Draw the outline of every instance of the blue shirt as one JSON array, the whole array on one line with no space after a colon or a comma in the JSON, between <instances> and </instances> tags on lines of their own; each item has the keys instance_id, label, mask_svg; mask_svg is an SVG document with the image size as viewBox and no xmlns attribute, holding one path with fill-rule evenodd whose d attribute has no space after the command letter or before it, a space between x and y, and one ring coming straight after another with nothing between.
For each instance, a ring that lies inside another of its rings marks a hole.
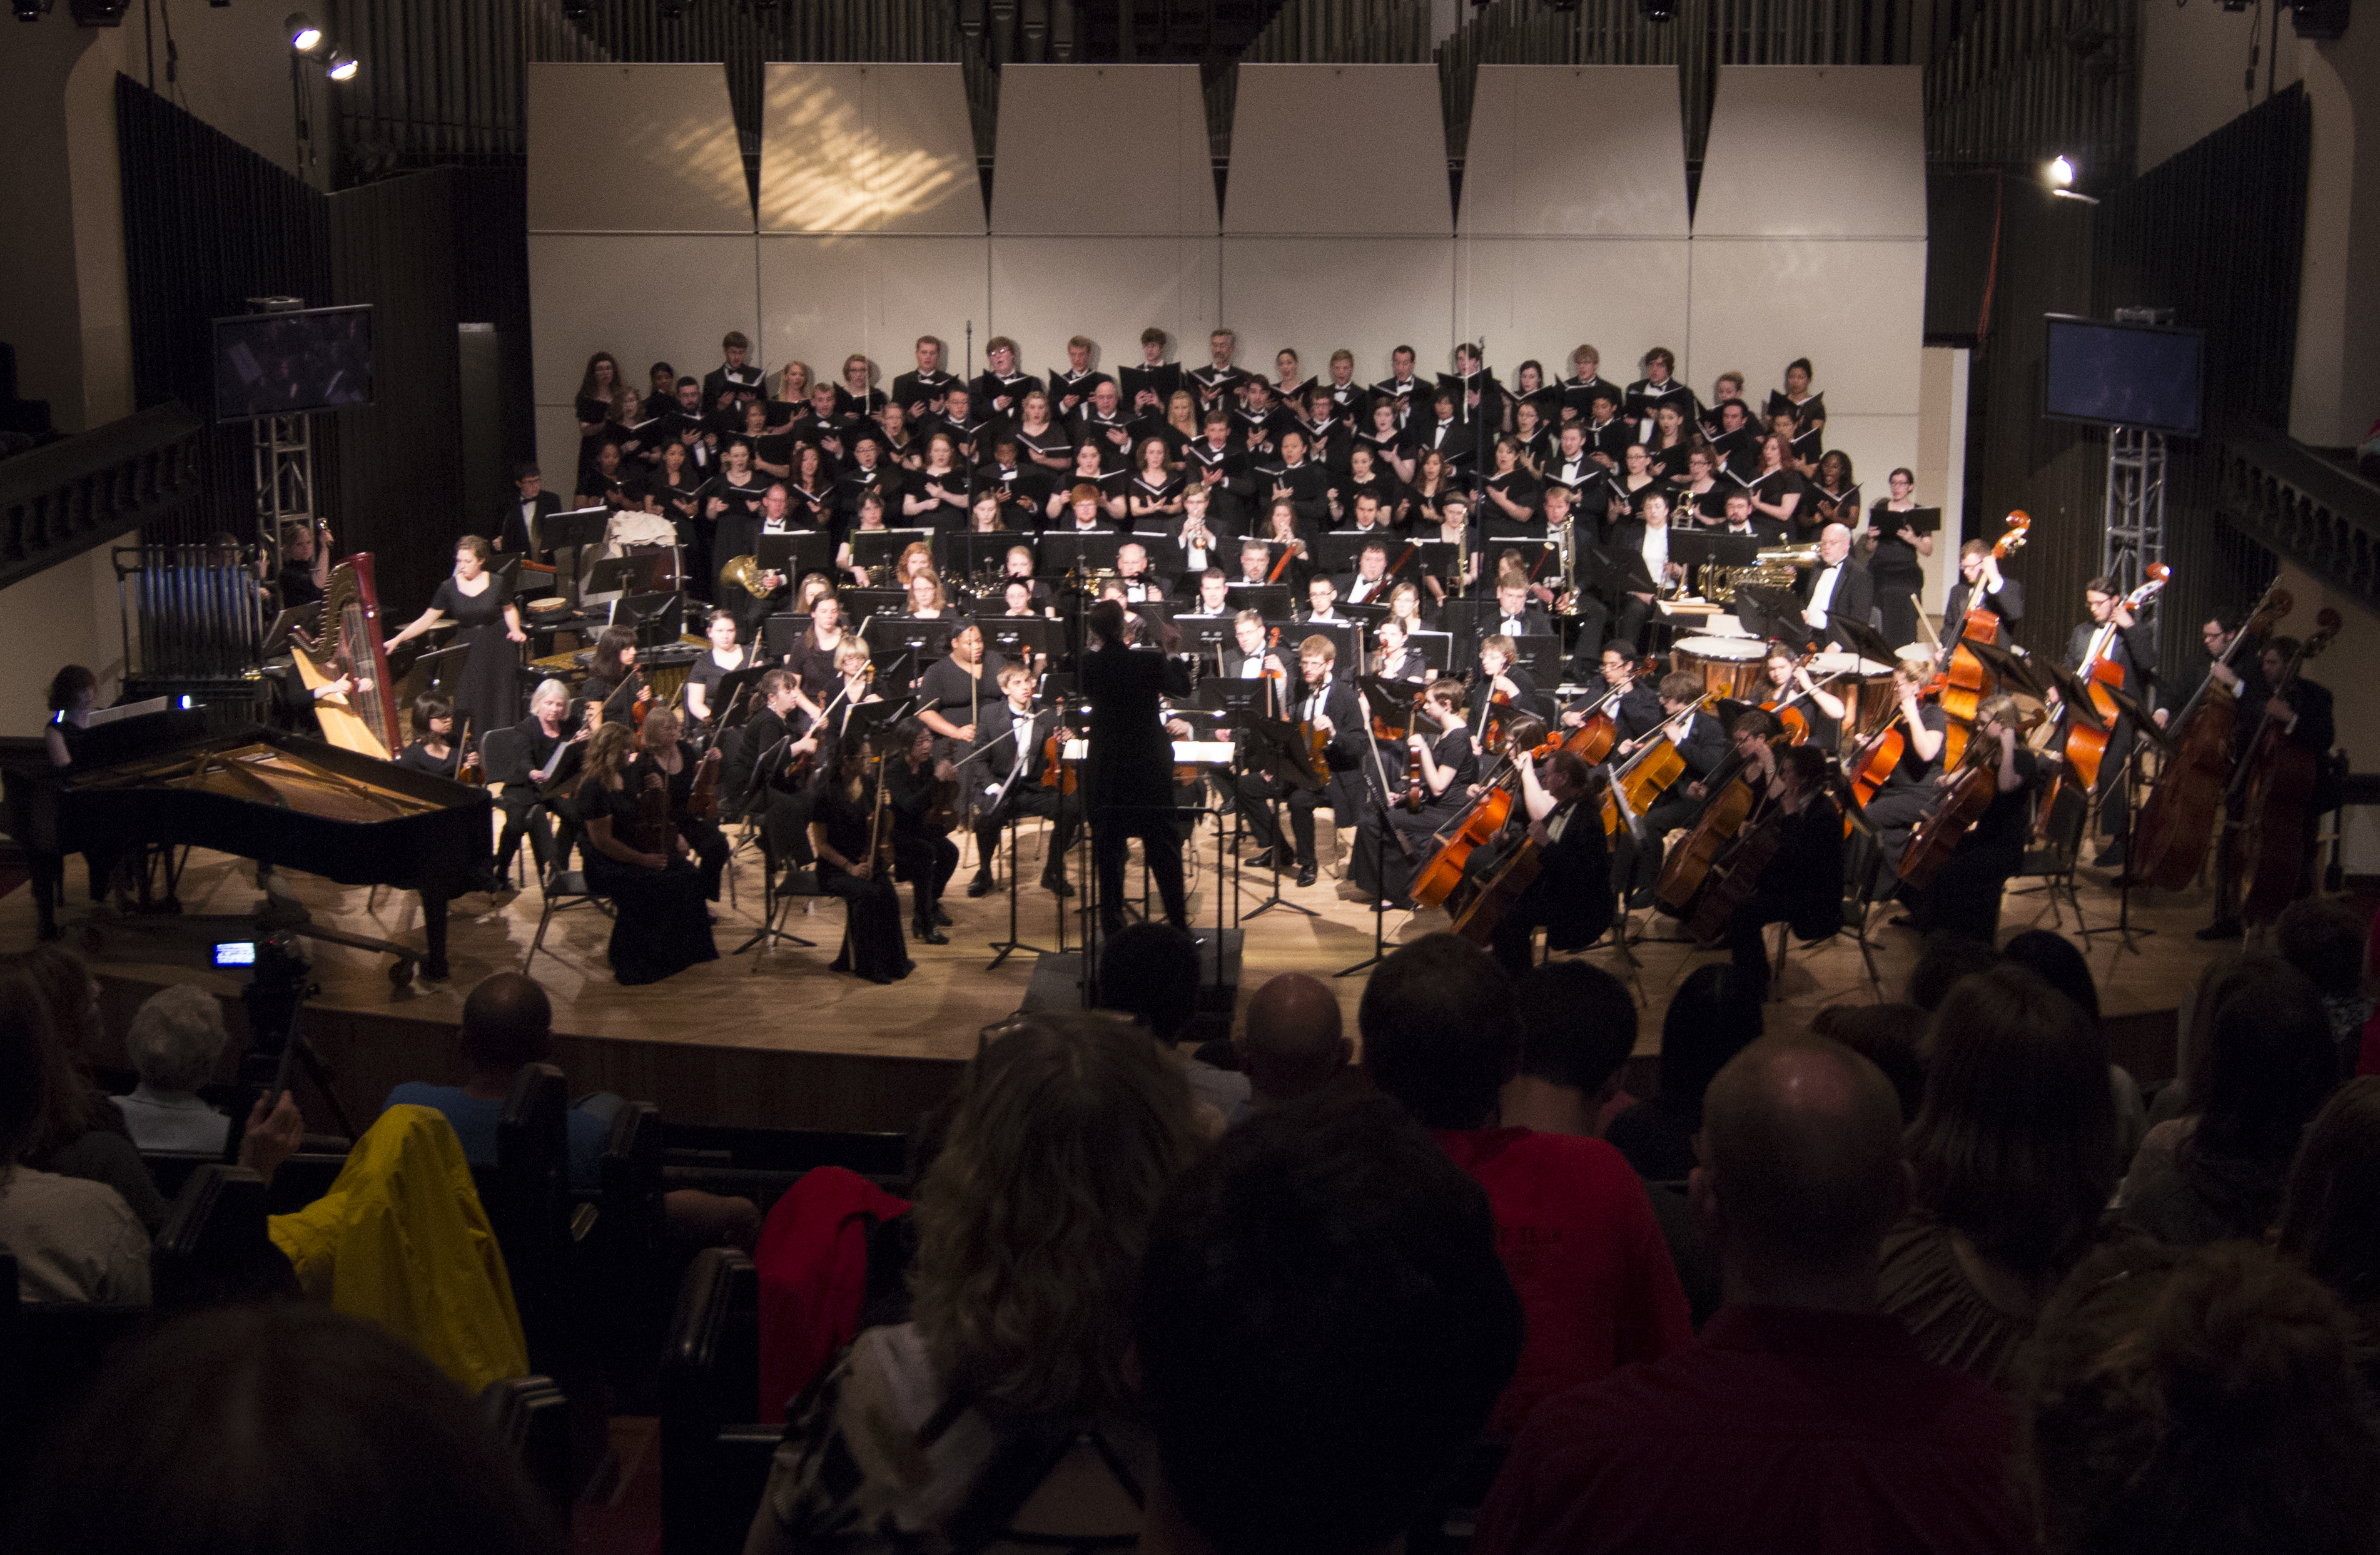
<instances>
[{"instance_id":1,"label":"blue shirt","mask_svg":"<svg viewBox=\"0 0 2380 1555\"><path fill-rule=\"evenodd\" d=\"M416 1105L435 1108L446 1116L457 1136L468 1160L475 1166L496 1166L498 1128L504 1102L469 1097L462 1087L434 1086L422 1082L406 1082L392 1089L383 1106ZM565 1112L570 1185L575 1189L593 1189L599 1185L600 1162L609 1129L601 1119L575 1107Z\"/></svg>"}]
</instances>

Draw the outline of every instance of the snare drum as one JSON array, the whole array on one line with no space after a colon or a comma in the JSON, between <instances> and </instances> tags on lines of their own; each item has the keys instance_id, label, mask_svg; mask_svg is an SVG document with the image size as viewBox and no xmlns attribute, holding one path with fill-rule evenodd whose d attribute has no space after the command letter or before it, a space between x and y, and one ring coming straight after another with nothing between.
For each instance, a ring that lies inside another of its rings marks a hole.
<instances>
[{"instance_id":1,"label":"snare drum","mask_svg":"<svg viewBox=\"0 0 2380 1555\"><path fill-rule=\"evenodd\" d=\"M1760 699L1759 686L1764 677L1766 645L1760 639L1749 638L1693 637L1678 639L1671 649L1676 669L1696 674L1702 678L1706 694L1756 703Z\"/></svg>"}]
</instances>

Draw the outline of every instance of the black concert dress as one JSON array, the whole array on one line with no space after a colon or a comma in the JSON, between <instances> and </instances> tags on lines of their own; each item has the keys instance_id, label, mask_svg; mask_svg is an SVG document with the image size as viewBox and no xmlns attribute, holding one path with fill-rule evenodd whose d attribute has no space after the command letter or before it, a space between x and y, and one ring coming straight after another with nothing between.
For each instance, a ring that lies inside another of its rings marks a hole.
<instances>
[{"instance_id":1,"label":"black concert dress","mask_svg":"<svg viewBox=\"0 0 2380 1555\"><path fill-rule=\"evenodd\" d=\"M489 587L475 596L461 591L451 577L440 583L430 606L459 624L454 646L469 646L453 699L455 718L468 721L468 731L474 738L494 729L512 726L521 720L517 646L510 639L504 612L511 597L502 579L490 574Z\"/></svg>"},{"instance_id":2,"label":"black concert dress","mask_svg":"<svg viewBox=\"0 0 2380 1555\"><path fill-rule=\"evenodd\" d=\"M607 948L617 982L629 987L660 981L697 963L717 960L701 874L686 858L671 854L668 865L658 870L622 862L595 847L590 841L584 850L584 869L590 889L613 902L615 923ZM633 848L639 807L636 795L625 788L613 789L591 778L578 786L577 800L583 821L609 815L613 837Z\"/></svg>"}]
</instances>

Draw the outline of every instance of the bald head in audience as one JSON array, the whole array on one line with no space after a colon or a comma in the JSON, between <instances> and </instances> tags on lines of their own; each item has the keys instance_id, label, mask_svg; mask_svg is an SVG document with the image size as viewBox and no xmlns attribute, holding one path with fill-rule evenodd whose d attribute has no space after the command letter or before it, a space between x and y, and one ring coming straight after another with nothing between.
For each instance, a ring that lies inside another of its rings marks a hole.
<instances>
[{"instance_id":1,"label":"bald head in audience","mask_svg":"<svg viewBox=\"0 0 2380 1555\"><path fill-rule=\"evenodd\" d=\"M1343 1018L1335 995L1326 984L1305 974L1290 973L1271 978L1252 997L1241 1033L1233 1039L1241 1068L1250 1081L1252 1105L1277 1104L1321 1089L1338 1076L1352 1059L1353 1044L1343 1035Z\"/></svg>"},{"instance_id":2,"label":"bald head in audience","mask_svg":"<svg viewBox=\"0 0 2380 1555\"><path fill-rule=\"evenodd\" d=\"M525 1063L546 1061L551 1050L552 1006L547 993L536 981L520 972L505 971L491 975L472 989L464 1004L458 1039L466 1060L478 1075L506 1078Z\"/></svg>"},{"instance_id":3,"label":"bald head in audience","mask_svg":"<svg viewBox=\"0 0 2380 1555\"><path fill-rule=\"evenodd\" d=\"M1772 1037L1749 1045L1720 1071L1706 1093L1698 1153L1702 1163L1693 1173L1689 1191L1697 1219L1721 1255L1727 1302L1851 1310L1875 1307L1878 1242L1908 1201L1899 1097L1881 1070L1840 1043L1815 1037Z\"/></svg>"}]
</instances>

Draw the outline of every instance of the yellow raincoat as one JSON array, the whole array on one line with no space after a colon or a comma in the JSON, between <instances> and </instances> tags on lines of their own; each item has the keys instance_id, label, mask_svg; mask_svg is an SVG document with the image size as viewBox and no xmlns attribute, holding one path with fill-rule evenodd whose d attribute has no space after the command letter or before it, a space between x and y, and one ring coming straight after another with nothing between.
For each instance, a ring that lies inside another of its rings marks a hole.
<instances>
[{"instance_id":1,"label":"yellow raincoat","mask_svg":"<svg viewBox=\"0 0 2380 1555\"><path fill-rule=\"evenodd\" d=\"M524 1334L504 1261L458 1139L443 1113L425 1106L389 1107L358 1141L332 1188L322 1198L295 1213L270 1217L270 1237L291 1261L306 1294L346 1314L367 1318L413 1346L469 1393L492 1381L528 1374Z\"/></svg>"}]
</instances>

